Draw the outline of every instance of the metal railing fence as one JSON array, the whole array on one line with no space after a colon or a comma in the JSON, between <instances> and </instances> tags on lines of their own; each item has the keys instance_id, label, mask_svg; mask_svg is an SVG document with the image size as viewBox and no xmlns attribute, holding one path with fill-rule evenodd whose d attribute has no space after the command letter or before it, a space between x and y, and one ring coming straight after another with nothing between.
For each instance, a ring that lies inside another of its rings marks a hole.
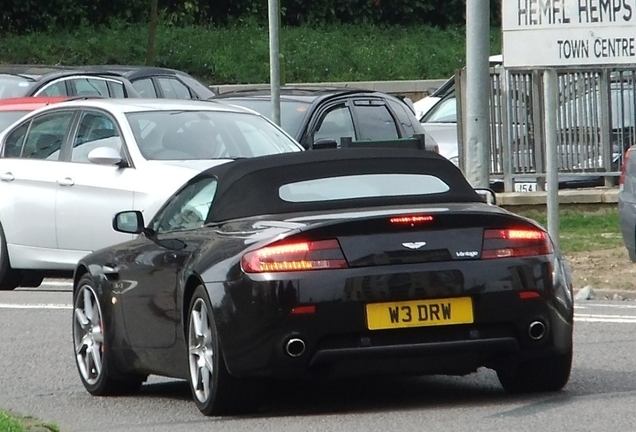
<instances>
[{"instance_id":1,"label":"metal railing fence","mask_svg":"<svg viewBox=\"0 0 636 432\"><path fill-rule=\"evenodd\" d=\"M559 176L571 179L597 177L607 186L612 185L620 173L626 148L636 143L636 70L612 68L558 70L557 77L559 95L558 100L557 124ZM506 191L513 191L515 182L536 181L539 190L545 189L546 165L544 135L543 81L541 72L534 70L507 70L501 67L491 69L490 116L491 120L490 171L491 178L503 180ZM458 137L460 167L465 167L465 144L463 139L462 106L465 84L465 69L457 73Z\"/></svg>"}]
</instances>

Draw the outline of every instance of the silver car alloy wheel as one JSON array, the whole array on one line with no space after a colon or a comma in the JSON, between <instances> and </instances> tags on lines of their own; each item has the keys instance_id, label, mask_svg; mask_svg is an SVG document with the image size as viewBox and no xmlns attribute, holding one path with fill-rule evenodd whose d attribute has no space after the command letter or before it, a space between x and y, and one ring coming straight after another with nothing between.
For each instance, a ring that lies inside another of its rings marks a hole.
<instances>
[{"instance_id":1,"label":"silver car alloy wheel","mask_svg":"<svg viewBox=\"0 0 636 432\"><path fill-rule=\"evenodd\" d=\"M92 287L86 284L81 286L76 297L74 308L73 333L76 360L81 374L86 383L90 385L95 385L101 376L103 368L104 342L104 337L102 329L102 315L100 306L95 293Z\"/></svg>"},{"instance_id":2,"label":"silver car alloy wheel","mask_svg":"<svg viewBox=\"0 0 636 432\"><path fill-rule=\"evenodd\" d=\"M206 304L202 298L198 298L193 305L190 314L188 333L188 345L190 376L195 395L199 402L206 403L209 399L212 391L211 387L213 375L215 371L214 362L214 351L211 327L210 326L210 318Z\"/></svg>"}]
</instances>

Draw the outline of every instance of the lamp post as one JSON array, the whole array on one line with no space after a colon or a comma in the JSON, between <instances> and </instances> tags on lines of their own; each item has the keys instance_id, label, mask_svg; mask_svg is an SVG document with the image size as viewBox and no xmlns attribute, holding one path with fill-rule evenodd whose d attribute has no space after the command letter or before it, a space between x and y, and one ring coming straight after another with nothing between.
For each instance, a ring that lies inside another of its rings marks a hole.
<instances>
[{"instance_id":1,"label":"lamp post","mask_svg":"<svg viewBox=\"0 0 636 432\"><path fill-rule=\"evenodd\" d=\"M271 101L272 119L279 127L281 123L280 116L280 63L279 32L280 27L279 18L279 0L268 0L269 30L270 77Z\"/></svg>"},{"instance_id":2,"label":"lamp post","mask_svg":"<svg viewBox=\"0 0 636 432\"><path fill-rule=\"evenodd\" d=\"M465 138L466 144L465 175L473 187L489 188L489 166L490 132L489 102L490 98L489 56L490 46L490 0L466 0L466 74L467 78L466 83Z\"/></svg>"}]
</instances>

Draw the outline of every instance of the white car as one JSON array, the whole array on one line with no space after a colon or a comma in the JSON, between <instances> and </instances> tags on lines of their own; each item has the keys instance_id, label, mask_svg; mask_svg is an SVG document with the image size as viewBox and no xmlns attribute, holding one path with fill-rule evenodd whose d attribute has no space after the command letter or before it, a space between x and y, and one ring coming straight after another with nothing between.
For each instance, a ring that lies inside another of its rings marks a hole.
<instances>
[{"instance_id":1,"label":"white car","mask_svg":"<svg viewBox=\"0 0 636 432\"><path fill-rule=\"evenodd\" d=\"M446 95L450 91L454 90L455 82L455 76L453 76L447 80L438 88L433 91L428 95L418 101L414 102L414 108L417 119L421 122L424 115L428 113L433 106Z\"/></svg>"},{"instance_id":2,"label":"white car","mask_svg":"<svg viewBox=\"0 0 636 432\"><path fill-rule=\"evenodd\" d=\"M455 76L453 75L439 87L423 98L415 102L414 105L416 116L421 123L425 114L445 96L455 89ZM500 54L489 56L489 63L490 67L495 67L503 65L503 56Z\"/></svg>"},{"instance_id":3,"label":"white car","mask_svg":"<svg viewBox=\"0 0 636 432\"><path fill-rule=\"evenodd\" d=\"M146 219L150 220L167 198L195 174L209 167L227 162L233 159L304 150L296 141L266 118L250 110L209 101L182 101L159 99L104 99L61 102L32 112L0 133L0 274L0 289L12 289L18 286L38 286L45 275L57 271L72 271L80 258L93 251L131 239L131 235L115 232L112 227L113 216L120 210L133 209L143 211Z\"/></svg>"}]
</instances>

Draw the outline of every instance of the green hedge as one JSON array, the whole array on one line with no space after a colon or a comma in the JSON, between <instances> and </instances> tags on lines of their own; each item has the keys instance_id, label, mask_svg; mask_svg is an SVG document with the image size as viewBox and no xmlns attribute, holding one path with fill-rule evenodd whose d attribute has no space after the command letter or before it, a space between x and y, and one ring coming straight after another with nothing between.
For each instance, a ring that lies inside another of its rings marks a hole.
<instances>
[{"instance_id":1,"label":"green hedge","mask_svg":"<svg viewBox=\"0 0 636 432\"><path fill-rule=\"evenodd\" d=\"M282 28L280 34L283 68L287 82L304 82L427 79L448 77L465 64L465 29L461 27L441 28L426 26L384 26L335 24L318 28L306 26ZM252 23L220 28L198 26L180 27L162 24L157 31L155 64L183 70L214 84L245 83L264 83L269 81L269 36L267 27ZM144 64L147 40L147 27L118 23L108 28L80 27L72 31L46 32L4 36L0 45L0 63L17 63L78 65L89 64ZM491 52L498 53L501 46L500 31L495 28L492 32Z\"/></svg>"}]
</instances>

